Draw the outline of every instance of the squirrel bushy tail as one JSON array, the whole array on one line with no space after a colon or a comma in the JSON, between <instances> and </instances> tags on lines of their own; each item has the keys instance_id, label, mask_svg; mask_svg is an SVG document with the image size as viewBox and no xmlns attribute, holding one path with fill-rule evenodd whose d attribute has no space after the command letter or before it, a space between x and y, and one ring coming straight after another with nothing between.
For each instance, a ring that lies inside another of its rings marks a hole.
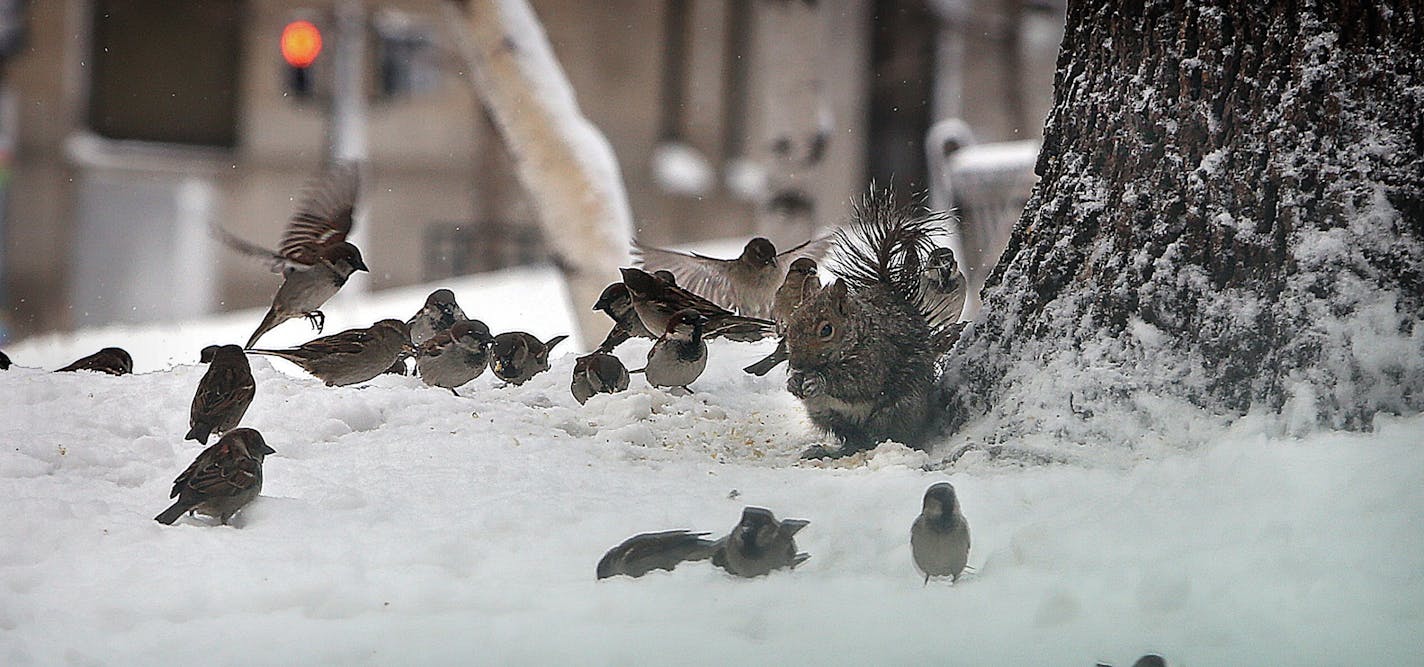
<instances>
[{"instance_id":1,"label":"squirrel bushy tail","mask_svg":"<svg viewBox=\"0 0 1424 667\"><path fill-rule=\"evenodd\" d=\"M870 191L855 203L849 225L836 230L836 242L831 252L838 273L855 292L879 283L906 301L911 310L922 316L930 328L929 347L936 356L943 355L957 338L959 330L956 317L945 318L939 311L944 302L930 298L921 275L927 256L936 247L935 238L947 234L948 212L928 210L919 201L908 205L898 205L891 190L872 185Z\"/></svg>"}]
</instances>

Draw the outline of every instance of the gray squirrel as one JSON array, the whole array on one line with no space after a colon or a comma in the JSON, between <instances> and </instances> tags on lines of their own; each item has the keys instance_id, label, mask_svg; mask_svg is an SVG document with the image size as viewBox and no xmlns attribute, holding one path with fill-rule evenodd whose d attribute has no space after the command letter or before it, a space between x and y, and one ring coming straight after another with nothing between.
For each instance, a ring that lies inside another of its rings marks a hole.
<instances>
[{"instance_id":1,"label":"gray squirrel","mask_svg":"<svg viewBox=\"0 0 1424 667\"><path fill-rule=\"evenodd\" d=\"M848 226L838 231L833 256L839 279L809 296L791 315L786 326L785 340L789 357L788 391L802 400L814 425L841 440L840 456L871 448L888 438L913 447L923 447L934 431L934 402L937 362L958 336L957 318L943 316L944 301L929 293L922 276L937 235L942 234L947 214L897 205L891 192L873 188L855 207Z\"/></svg>"}]
</instances>

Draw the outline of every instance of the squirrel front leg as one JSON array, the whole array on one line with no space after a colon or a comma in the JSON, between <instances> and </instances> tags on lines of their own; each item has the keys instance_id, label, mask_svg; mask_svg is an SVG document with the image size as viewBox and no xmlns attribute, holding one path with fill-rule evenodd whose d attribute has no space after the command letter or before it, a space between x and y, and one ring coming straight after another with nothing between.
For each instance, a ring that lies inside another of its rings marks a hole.
<instances>
[{"instance_id":1,"label":"squirrel front leg","mask_svg":"<svg viewBox=\"0 0 1424 667\"><path fill-rule=\"evenodd\" d=\"M794 396L803 400L817 396L823 393L825 384L824 379L818 372L797 371L789 372L787 382L787 390Z\"/></svg>"}]
</instances>

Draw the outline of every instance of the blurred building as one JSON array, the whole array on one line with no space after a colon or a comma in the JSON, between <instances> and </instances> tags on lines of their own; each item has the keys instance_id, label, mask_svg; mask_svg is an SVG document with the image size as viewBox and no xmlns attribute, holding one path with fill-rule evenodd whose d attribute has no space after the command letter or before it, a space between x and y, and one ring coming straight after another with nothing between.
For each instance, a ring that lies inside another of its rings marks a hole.
<instances>
[{"instance_id":1,"label":"blurred building","mask_svg":"<svg viewBox=\"0 0 1424 667\"><path fill-rule=\"evenodd\" d=\"M249 240L274 246L303 186L332 151L364 152L369 174L358 241L373 272L367 288L378 289L543 260L539 232L508 159L451 44L458 28L437 0L48 0L26 3L0 0L0 51L9 24L21 27L0 75L0 181L5 190L0 219L0 315L10 337L108 322L177 318L268 303L278 278L211 242L206 228L214 222ZM926 188L925 133L938 118L963 118L981 142L1036 137L1048 108L1063 11L1059 3L1021 0L531 0L585 112L607 135L618 156L641 238L658 245L761 232L782 243L805 237L812 225L834 225L870 179L915 191ZM364 132L342 137L331 125L330 101L338 94L336 54L351 43L360 66ZM324 49L309 69L298 72L285 62L278 44L284 25L307 18L322 31Z\"/></svg>"}]
</instances>

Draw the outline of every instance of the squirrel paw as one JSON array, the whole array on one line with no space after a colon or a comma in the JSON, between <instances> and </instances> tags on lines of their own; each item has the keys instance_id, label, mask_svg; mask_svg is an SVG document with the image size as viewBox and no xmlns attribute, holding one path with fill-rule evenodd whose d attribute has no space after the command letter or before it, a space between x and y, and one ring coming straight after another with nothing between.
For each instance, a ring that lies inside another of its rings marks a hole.
<instances>
[{"instance_id":1,"label":"squirrel paw","mask_svg":"<svg viewBox=\"0 0 1424 667\"><path fill-rule=\"evenodd\" d=\"M833 448L827 445L821 444L817 444L809 447L802 451L798 458L805 460L829 459L838 458L844 454L843 448Z\"/></svg>"},{"instance_id":2,"label":"squirrel paw","mask_svg":"<svg viewBox=\"0 0 1424 667\"><path fill-rule=\"evenodd\" d=\"M790 373L787 380L787 388L790 393L798 398L805 399L820 395L823 390L823 381L819 375L814 373L803 373L798 371Z\"/></svg>"}]
</instances>

